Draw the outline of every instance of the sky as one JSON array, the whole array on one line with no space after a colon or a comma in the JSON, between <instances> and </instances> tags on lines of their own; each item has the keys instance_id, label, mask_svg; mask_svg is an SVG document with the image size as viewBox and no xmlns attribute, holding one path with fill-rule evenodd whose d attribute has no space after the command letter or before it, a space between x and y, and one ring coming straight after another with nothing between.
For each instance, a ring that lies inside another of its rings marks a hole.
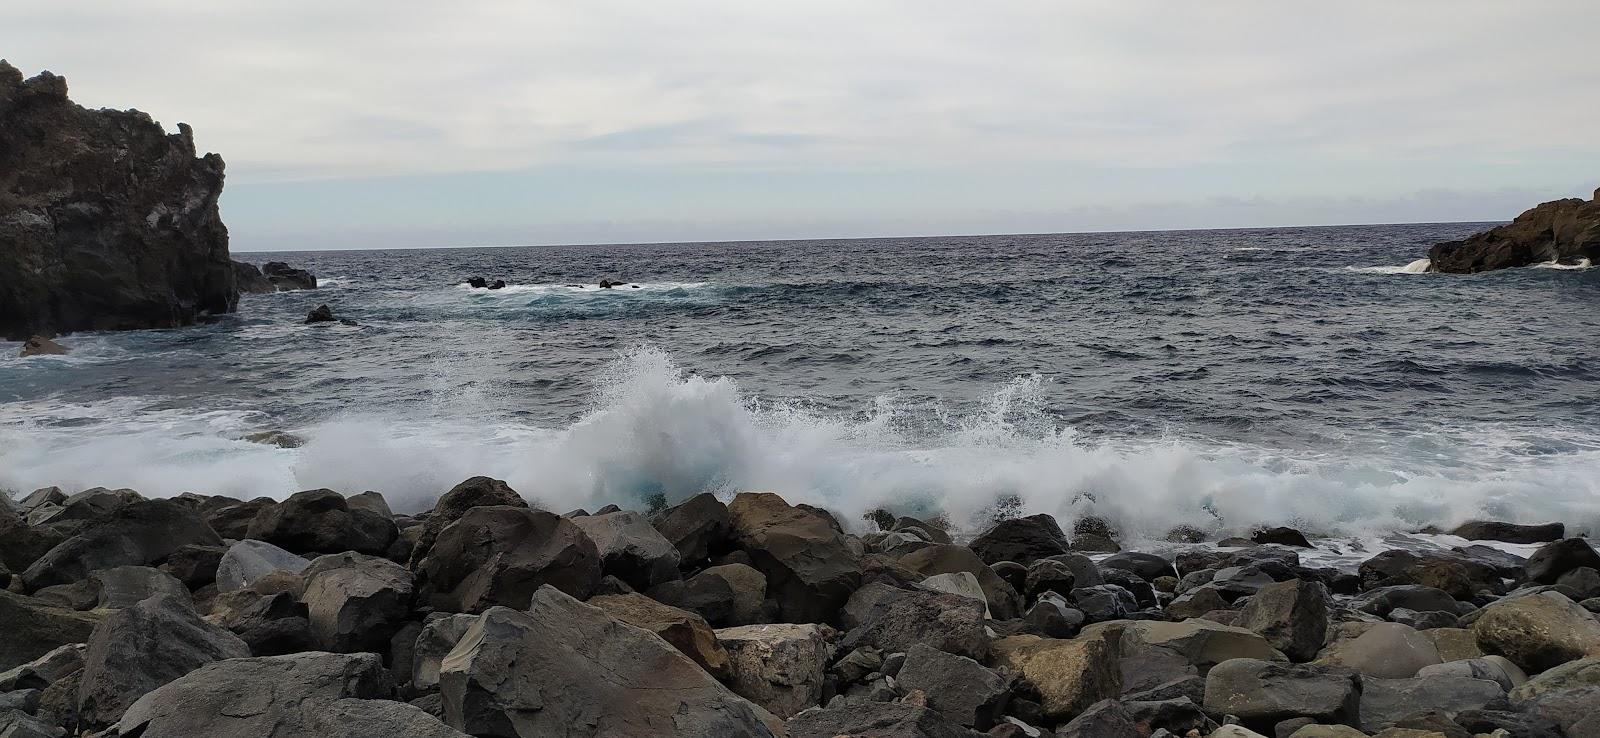
<instances>
[{"instance_id":1,"label":"sky","mask_svg":"<svg viewBox=\"0 0 1600 738\"><path fill-rule=\"evenodd\" d=\"M1127 230L1361 223L1505 220L1539 201L1591 194L1600 183L1600 68L1592 52L1600 5L1592 0L1233 1L1067 0L978 3L937 0L680 1L408 0L21 0L0 26L0 54L29 75L47 69L67 77L74 100L88 107L138 108L169 127L191 123L200 148L222 154L228 165L222 208L236 251Z\"/></svg>"}]
</instances>

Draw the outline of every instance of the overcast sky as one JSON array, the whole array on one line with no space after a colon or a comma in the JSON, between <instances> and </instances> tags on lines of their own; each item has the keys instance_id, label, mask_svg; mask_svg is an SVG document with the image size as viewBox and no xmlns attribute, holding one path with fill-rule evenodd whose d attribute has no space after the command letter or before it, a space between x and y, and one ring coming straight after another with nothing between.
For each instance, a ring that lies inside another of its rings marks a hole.
<instances>
[{"instance_id":1,"label":"overcast sky","mask_svg":"<svg viewBox=\"0 0 1600 738\"><path fill-rule=\"evenodd\" d=\"M822 237L1505 219L1542 199L1589 195L1600 182L1600 65L1594 53L1600 6L1595 0L1226 1L976 2L874 0L785 2L286 0L24 0L0 24L0 53L30 76L45 68L67 77L75 101L90 107L139 108L166 124L191 123L201 148L222 153L229 167L223 210L237 250Z\"/></svg>"}]
</instances>

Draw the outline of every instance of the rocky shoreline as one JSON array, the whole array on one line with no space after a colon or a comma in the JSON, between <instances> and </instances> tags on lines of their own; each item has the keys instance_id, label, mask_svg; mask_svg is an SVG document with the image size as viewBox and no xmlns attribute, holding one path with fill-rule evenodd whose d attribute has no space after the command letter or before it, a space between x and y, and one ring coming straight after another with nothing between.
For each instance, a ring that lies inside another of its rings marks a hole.
<instances>
[{"instance_id":1,"label":"rocky shoreline","mask_svg":"<svg viewBox=\"0 0 1600 738\"><path fill-rule=\"evenodd\" d=\"M132 490L39 491L0 505L0 736L42 736L571 736L1007 737L1428 738L1593 738L1600 724L1600 553L1559 525L1469 524L1452 532L1472 540L1539 545L1527 559L1480 542L1437 551L1382 550L1351 571L1303 565L1301 554L1320 544L1287 527L1157 554L1121 550L1114 529L1090 518L1066 532L1044 514L1004 519L968 539L939 522L878 513L844 526L827 511L766 493L741 493L725 501L706 493L656 511L540 511L501 481L476 476L448 491L430 511L397 516L378 493L301 492L281 502L195 495L148 500ZM1179 530L1172 537L1193 543L1199 532Z\"/></svg>"},{"instance_id":2,"label":"rocky shoreline","mask_svg":"<svg viewBox=\"0 0 1600 738\"><path fill-rule=\"evenodd\" d=\"M1541 264L1572 266L1591 265L1600 260L1600 188L1591 200L1572 198L1543 203L1522 213L1510 223L1462 240L1435 244L1428 253L1428 271L1452 273L1473 273Z\"/></svg>"}]
</instances>

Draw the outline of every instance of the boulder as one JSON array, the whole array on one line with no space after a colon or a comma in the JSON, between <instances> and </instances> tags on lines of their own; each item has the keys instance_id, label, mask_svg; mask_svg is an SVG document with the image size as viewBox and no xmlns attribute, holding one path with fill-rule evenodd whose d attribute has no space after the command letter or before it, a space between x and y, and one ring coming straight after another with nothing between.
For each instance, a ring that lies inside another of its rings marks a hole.
<instances>
[{"instance_id":1,"label":"boulder","mask_svg":"<svg viewBox=\"0 0 1600 738\"><path fill-rule=\"evenodd\" d=\"M276 290L281 291L316 289L318 285L316 277L308 271L292 267L283 262L269 261L260 268L262 275L271 282Z\"/></svg>"},{"instance_id":2,"label":"boulder","mask_svg":"<svg viewBox=\"0 0 1600 738\"><path fill-rule=\"evenodd\" d=\"M1570 198L1543 203L1520 214L1512 222L1460 240L1435 244L1429 251L1430 271L1454 273L1471 273L1531 265L1545 262L1576 263L1583 259L1600 263L1600 202Z\"/></svg>"},{"instance_id":3,"label":"boulder","mask_svg":"<svg viewBox=\"0 0 1600 738\"><path fill-rule=\"evenodd\" d=\"M236 287L240 293L253 294L260 294L276 292L277 288L268 278L263 275L260 268L250 263L233 260L232 265Z\"/></svg>"},{"instance_id":4,"label":"boulder","mask_svg":"<svg viewBox=\"0 0 1600 738\"><path fill-rule=\"evenodd\" d=\"M1600 655L1600 622L1589 612L1558 592L1547 592L1504 599L1484 608L1471 628L1484 652L1504 656L1528 672L1542 671L1585 656Z\"/></svg>"},{"instance_id":5,"label":"boulder","mask_svg":"<svg viewBox=\"0 0 1600 738\"><path fill-rule=\"evenodd\" d=\"M226 539L242 540L246 538L251 524L258 513L264 508L276 505L276 501L266 498L259 498L201 512L204 520L218 535Z\"/></svg>"},{"instance_id":6,"label":"boulder","mask_svg":"<svg viewBox=\"0 0 1600 738\"><path fill-rule=\"evenodd\" d=\"M1450 534L1470 540L1488 540L1522 544L1543 543L1563 539L1566 527L1560 522L1537 525L1522 525L1493 521L1471 521L1458 526Z\"/></svg>"},{"instance_id":7,"label":"boulder","mask_svg":"<svg viewBox=\"0 0 1600 738\"><path fill-rule=\"evenodd\" d=\"M218 563L216 578L217 589L221 592L229 592L247 588L263 577L274 572L300 573L311 564L310 560L263 541L247 540L238 541L228 548Z\"/></svg>"},{"instance_id":8,"label":"boulder","mask_svg":"<svg viewBox=\"0 0 1600 738\"><path fill-rule=\"evenodd\" d=\"M1085 638L1062 640L1022 635L1004 638L995 642L993 663L1020 674L1036 686L1046 716L1057 722L1071 719L1099 700L1115 698L1121 693L1121 677L1116 658L1110 646L1103 639Z\"/></svg>"},{"instance_id":9,"label":"boulder","mask_svg":"<svg viewBox=\"0 0 1600 738\"><path fill-rule=\"evenodd\" d=\"M204 621L191 610L188 602L170 595L157 595L130 607L114 611L96 626L88 641L78 698L78 709L83 723L94 726L104 726L117 722L127 708L145 694L210 662L250 656L248 645L227 630Z\"/></svg>"},{"instance_id":10,"label":"boulder","mask_svg":"<svg viewBox=\"0 0 1600 738\"><path fill-rule=\"evenodd\" d=\"M1344 667L1277 663L1254 659L1242 658L1225 661L1212 668L1206 676L1204 706L1210 714L1238 716L1245 725L1261 730L1269 730L1280 721L1297 717L1310 717L1321 723L1355 724L1359 714L1362 679L1354 670Z\"/></svg>"},{"instance_id":11,"label":"boulder","mask_svg":"<svg viewBox=\"0 0 1600 738\"><path fill-rule=\"evenodd\" d=\"M174 327L192 324L205 315L233 312L238 298L227 238L217 205L223 183L223 159L211 153L197 159L192 130L181 122L175 135L141 111L87 110L68 100L66 80L47 71L25 81L18 69L0 60L0 152L0 245L0 275L6 275L0 288L0 338L20 341L36 334Z\"/></svg>"},{"instance_id":12,"label":"boulder","mask_svg":"<svg viewBox=\"0 0 1600 738\"><path fill-rule=\"evenodd\" d=\"M107 609L126 608L157 594L169 594L192 605L192 598L186 586L176 578L158 569L142 566L125 566L94 571L90 576L97 589L96 607Z\"/></svg>"},{"instance_id":13,"label":"boulder","mask_svg":"<svg viewBox=\"0 0 1600 738\"><path fill-rule=\"evenodd\" d=\"M1396 609L1407 609L1418 612L1443 611L1454 613L1459 611L1459 602L1448 593L1436 588L1417 585L1393 585L1374 588L1355 597L1349 604L1352 609L1386 618Z\"/></svg>"},{"instance_id":14,"label":"boulder","mask_svg":"<svg viewBox=\"0 0 1600 738\"><path fill-rule=\"evenodd\" d=\"M377 654L336 654L312 652L283 656L239 659L210 663L145 695L131 706L111 732L112 738L255 738L265 736L316 736L320 738L370 738L374 736L405 736L409 738L465 738L418 708L392 701L392 688Z\"/></svg>"},{"instance_id":15,"label":"boulder","mask_svg":"<svg viewBox=\"0 0 1600 738\"><path fill-rule=\"evenodd\" d=\"M1273 544L1303 548L1314 548L1302 532L1293 528L1279 526L1259 529L1253 532L1251 536L1251 541L1257 544Z\"/></svg>"},{"instance_id":16,"label":"boulder","mask_svg":"<svg viewBox=\"0 0 1600 738\"><path fill-rule=\"evenodd\" d=\"M1328 592L1321 582L1296 579L1264 586L1246 605L1241 612L1240 625L1263 636L1273 647L1283 652L1291 661L1304 662L1314 658L1325 642L1329 623Z\"/></svg>"},{"instance_id":17,"label":"boulder","mask_svg":"<svg viewBox=\"0 0 1600 738\"><path fill-rule=\"evenodd\" d=\"M602 560L603 571L637 588L644 589L659 583L680 578L678 569L680 558L679 550L664 537L639 513L630 510L576 518L572 520L593 542Z\"/></svg>"},{"instance_id":18,"label":"boulder","mask_svg":"<svg viewBox=\"0 0 1600 738\"><path fill-rule=\"evenodd\" d=\"M1480 586L1491 587L1499 583L1499 575L1495 568L1471 557L1459 553L1438 551L1416 552L1391 548L1363 562L1359 567L1362 589L1371 589L1384 586L1412 584L1438 588L1459 599L1469 599Z\"/></svg>"},{"instance_id":19,"label":"boulder","mask_svg":"<svg viewBox=\"0 0 1600 738\"><path fill-rule=\"evenodd\" d=\"M699 736L771 736L781 733L781 725L769 714L728 690L677 650L649 632L608 617L603 610L583 604L549 585L536 591L529 612L494 606L484 612L443 662L440 677L447 724L475 736L608 737Z\"/></svg>"},{"instance_id":20,"label":"boulder","mask_svg":"<svg viewBox=\"0 0 1600 738\"><path fill-rule=\"evenodd\" d=\"M160 568L177 579L190 589L194 590L214 583L221 560L228 549L221 546L195 545L184 545L168 556Z\"/></svg>"},{"instance_id":21,"label":"boulder","mask_svg":"<svg viewBox=\"0 0 1600 738\"><path fill-rule=\"evenodd\" d=\"M387 501L381 493L374 491L368 491L348 497L347 502L348 507L353 510L365 510L389 518L393 518L394 514Z\"/></svg>"},{"instance_id":22,"label":"boulder","mask_svg":"<svg viewBox=\"0 0 1600 738\"><path fill-rule=\"evenodd\" d=\"M306 606L288 592L278 592L269 595L257 596L252 603L220 614L214 613L209 619L217 621L245 642L254 656L276 656L315 649Z\"/></svg>"},{"instance_id":23,"label":"boulder","mask_svg":"<svg viewBox=\"0 0 1600 738\"><path fill-rule=\"evenodd\" d=\"M1343 665L1354 668L1367 677L1391 679L1413 678L1423 667L1442 663L1437 648L1432 641L1413 628L1397 623L1380 623L1374 625L1353 640L1336 644L1318 657L1318 663Z\"/></svg>"},{"instance_id":24,"label":"boulder","mask_svg":"<svg viewBox=\"0 0 1600 738\"><path fill-rule=\"evenodd\" d=\"M1120 586L1109 584L1076 588L1069 593L1069 598L1075 608L1083 612L1087 622L1094 623L1123 619L1138 611L1139 605L1132 592Z\"/></svg>"},{"instance_id":25,"label":"boulder","mask_svg":"<svg viewBox=\"0 0 1600 738\"><path fill-rule=\"evenodd\" d=\"M1113 700L1103 700L1092 705L1070 721L1055 731L1056 738L1144 738L1148 733L1135 721L1123 704Z\"/></svg>"},{"instance_id":26,"label":"boulder","mask_svg":"<svg viewBox=\"0 0 1600 738\"><path fill-rule=\"evenodd\" d=\"M1458 678L1468 678L1493 681L1500 685L1503 689L1509 691L1526 682L1528 678L1522 670L1505 658L1496 655L1476 658L1452 661L1425 667L1417 672L1417 678L1445 677Z\"/></svg>"},{"instance_id":27,"label":"boulder","mask_svg":"<svg viewBox=\"0 0 1600 738\"><path fill-rule=\"evenodd\" d=\"M927 698L926 706L939 712L958 724L982 730L990 729L1003 716L1010 694L1012 681L968 658L947 653L918 643L907 652L904 663L896 674L897 685L904 691L921 691Z\"/></svg>"},{"instance_id":28,"label":"boulder","mask_svg":"<svg viewBox=\"0 0 1600 738\"><path fill-rule=\"evenodd\" d=\"M804 508L791 506L775 493L745 493L737 494L729 506L730 528L734 542L749 554L755 567L767 577L767 594L777 600L781 617L788 622L830 622L860 582L859 561L829 517Z\"/></svg>"},{"instance_id":29,"label":"boulder","mask_svg":"<svg viewBox=\"0 0 1600 738\"><path fill-rule=\"evenodd\" d=\"M1435 645L1442 661L1447 662L1481 657L1485 655L1479 646L1471 630L1462 628L1435 628L1421 632Z\"/></svg>"},{"instance_id":30,"label":"boulder","mask_svg":"<svg viewBox=\"0 0 1600 738\"><path fill-rule=\"evenodd\" d=\"M693 660L711 675L725 681L729 676L729 653L719 639L719 634L713 630L703 617L693 612L659 603L646 596L635 593L594 596L587 603L602 608L611 618L650 631Z\"/></svg>"},{"instance_id":31,"label":"boulder","mask_svg":"<svg viewBox=\"0 0 1600 738\"><path fill-rule=\"evenodd\" d=\"M830 640L833 634L827 626L812 624L771 624L742 626L716 630L716 638L727 651L729 677L725 682L734 692L779 717L786 719L819 703L823 694L823 682L832 651Z\"/></svg>"},{"instance_id":32,"label":"boulder","mask_svg":"<svg viewBox=\"0 0 1600 738\"><path fill-rule=\"evenodd\" d=\"M311 635L318 650L336 652L383 652L390 639L409 615L414 591L411 573L405 567L388 560L352 552L318 557L303 573L305 588L301 598L306 606Z\"/></svg>"},{"instance_id":33,"label":"boulder","mask_svg":"<svg viewBox=\"0 0 1600 738\"><path fill-rule=\"evenodd\" d=\"M900 591L889 588L885 596L874 601L860 616L861 624L846 633L839 647L845 652L863 646L870 646L886 652L906 652L914 645L922 643L943 651L982 661L989 654L990 638L985 627L982 604L962 596L926 591Z\"/></svg>"},{"instance_id":34,"label":"boulder","mask_svg":"<svg viewBox=\"0 0 1600 738\"><path fill-rule=\"evenodd\" d=\"M1542 584L1553 584L1564 574L1580 567L1600 569L1600 554L1583 538L1568 538L1542 546L1529 557L1524 567L1528 580Z\"/></svg>"},{"instance_id":35,"label":"boulder","mask_svg":"<svg viewBox=\"0 0 1600 738\"><path fill-rule=\"evenodd\" d=\"M710 573L708 569L686 580L669 581L651 588L645 594L659 602L698 614L714 627L732 625L736 619L735 612L737 607L749 607L754 581L741 576L743 572L734 572L731 579L728 572ZM765 613L764 600L755 605L757 612ZM756 615L756 622L765 622L765 615ZM745 566L741 564L731 564L727 566ZM611 579L614 583L621 584L619 580ZM773 615L777 607L773 602Z\"/></svg>"},{"instance_id":36,"label":"boulder","mask_svg":"<svg viewBox=\"0 0 1600 738\"><path fill-rule=\"evenodd\" d=\"M65 536L53 529L31 526L16 509L0 505L0 568L12 572L22 572L64 540Z\"/></svg>"},{"instance_id":37,"label":"boulder","mask_svg":"<svg viewBox=\"0 0 1600 738\"><path fill-rule=\"evenodd\" d=\"M280 504L261 509L251 523L247 534L249 538L261 540L298 554L352 551L377 556L383 555L398 536L398 529L389 517L363 509L351 509L346 498L334 490L318 489L296 493Z\"/></svg>"},{"instance_id":38,"label":"boulder","mask_svg":"<svg viewBox=\"0 0 1600 738\"><path fill-rule=\"evenodd\" d=\"M1039 559L1066 553L1070 550L1069 540L1052 516L1041 514L999 521L991 528L972 540L969 546L987 565L1003 561L1012 561L1027 565Z\"/></svg>"},{"instance_id":39,"label":"boulder","mask_svg":"<svg viewBox=\"0 0 1600 738\"><path fill-rule=\"evenodd\" d=\"M981 734L957 725L941 714L926 707L917 705L870 701L866 702L847 703L802 713L787 722L788 738L837 738L841 736L880 738L980 738Z\"/></svg>"},{"instance_id":40,"label":"boulder","mask_svg":"<svg viewBox=\"0 0 1600 738\"><path fill-rule=\"evenodd\" d=\"M426 556L440 532L449 525L457 521L469 510L476 507L501 506L528 508L527 502L503 481L484 476L476 476L463 481L441 496L424 522L413 550L411 564L413 568Z\"/></svg>"},{"instance_id":41,"label":"boulder","mask_svg":"<svg viewBox=\"0 0 1600 738\"><path fill-rule=\"evenodd\" d=\"M1525 701L1549 692L1570 691L1593 687L1600 687L1600 657L1592 657L1568 662L1550 669L1529 680L1524 676L1524 681L1510 690L1509 696L1515 701Z\"/></svg>"},{"instance_id":42,"label":"boulder","mask_svg":"<svg viewBox=\"0 0 1600 738\"><path fill-rule=\"evenodd\" d=\"M974 575L969 572L962 571L935 575L926 578L917 584L918 588L930 591L943 592L969 598L984 604L985 608L985 617L992 617L987 605L987 596Z\"/></svg>"},{"instance_id":43,"label":"boulder","mask_svg":"<svg viewBox=\"0 0 1600 738\"><path fill-rule=\"evenodd\" d=\"M452 651L472 625L478 621L478 615L436 613L428 616L414 641L411 678L411 689L418 693L428 693L437 691L439 684L439 675L443 660Z\"/></svg>"},{"instance_id":44,"label":"boulder","mask_svg":"<svg viewBox=\"0 0 1600 738\"><path fill-rule=\"evenodd\" d=\"M731 611L717 624L728 626L747 625L766 622L770 616L766 607L766 576L751 566L738 563L730 563L707 568L690 579L722 580L732 594Z\"/></svg>"},{"instance_id":45,"label":"boulder","mask_svg":"<svg viewBox=\"0 0 1600 738\"><path fill-rule=\"evenodd\" d=\"M0 635L0 670L9 670L29 663L63 646L85 642L103 615L98 613L83 613L50 605L36 599L0 590Z\"/></svg>"},{"instance_id":46,"label":"boulder","mask_svg":"<svg viewBox=\"0 0 1600 738\"><path fill-rule=\"evenodd\" d=\"M1553 724L1569 738L1587 738L1600 734L1600 687L1585 687L1569 690L1545 693L1529 699L1520 701L1513 706L1520 712L1542 718Z\"/></svg>"},{"instance_id":47,"label":"boulder","mask_svg":"<svg viewBox=\"0 0 1600 738\"><path fill-rule=\"evenodd\" d=\"M1487 680L1448 676L1423 678L1397 679L1365 678L1363 682L1360 700L1360 727L1367 732L1375 733L1393 726L1403 718L1424 710L1434 709L1452 713L1472 709L1482 709L1488 704L1504 697L1505 692L1498 683Z\"/></svg>"},{"instance_id":48,"label":"boulder","mask_svg":"<svg viewBox=\"0 0 1600 738\"><path fill-rule=\"evenodd\" d=\"M1188 590L1174 598L1166 607L1165 611L1168 616L1175 619L1200 618L1213 611L1226 610L1232 607L1229 599L1224 596L1222 588L1208 583Z\"/></svg>"},{"instance_id":49,"label":"boulder","mask_svg":"<svg viewBox=\"0 0 1600 738\"><path fill-rule=\"evenodd\" d=\"M61 728L32 716L27 711L13 707L0 707L0 738L60 738L66 734ZM0 697L0 705L5 705L4 699Z\"/></svg>"},{"instance_id":50,"label":"boulder","mask_svg":"<svg viewBox=\"0 0 1600 738\"><path fill-rule=\"evenodd\" d=\"M1454 721L1464 729L1470 731L1475 736L1488 734L1500 738L1562 738L1560 728L1552 721L1540 715L1525 714L1501 710L1463 710L1455 714ZM1496 730L1504 730L1505 734L1495 734Z\"/></svg>"},{"instance_id":51,"label":"boulder","mask_svg":"<svg viewBox=\"0 0 1600 738\"><path fill-rule=\"evenodd\" d=\"M1286 661L1284 655L1276 650L1261 635L1243 628L1228 626L1201 619L1190 619L1182 622L1141 621L1130 623L1122 632L1123 649L1130 650L1140 647L1156 647L1168 649L1182 656L1203 673L1215 665L1231 659L1245 658L1269 661Z\"/></svg>"},{"instance_id":52,"label":"boulder","mask_svg":"<svg viewBox=\"0 0 1600 738\"><path fill-rule=\"evenodd\" d=\"M1098 562L1098 567L1120 569L1132 572L1147 582L1153 582L1162 576L1176 576L1176 570L1172 562L1165 558L1154 554L1135 552L1123 552L1110 555Z\"/></svg>"},{"instance_id":53,"label":"boulder","mask_svg":"<svg viewBox=\"0 0 1600 738\"><path fill-rule=\"evenodd\" d=\"M724 551L728 547L729 515L727 506L710 493L701 493L679 504L660 511L650 516L650 524L679 551L681 562L690 563L700 562Z\"/></svg>"},{"instance_id":54,"label":"boulder","mask_svg":"<svg viewBox=\"0 0 1600 738\"><path fill-rule=\"evenodd\" d=\"M1076 574L1067 563L1049 558L1037 560L1027 567L1022 592L1030 599L1036 598L1045 593L1052 592L1062 595L1069 595L1077 586Z\"/></svg>"},{"instance_id":55,"label":"boulder","mask_svg":"<svg viewBox=\"0 0 1600 738\"><path fill-rule=\"evenodd\" d=\"M27 568L20 577L30 590L55 585L84 581L92 571L127 565L147 565L157 563L183 546L192 544L214 546L221 545L221 540L195 512L180 503L169 500L132 500L117 509L110 519L89 524L82 532L61 542Z\"/></svg>"},{"instance_id":56,"label":"boulder","mask_svg":"<svg viewBox=\"0 0 1600 738\"><path fill-rule=\"evenodd\" d=\"M1593 568L1585 566L1567 571L1558 578L1555 585L1576 601L1582 601L1600 597L1600 572Z\"/></svg>"},{"instance_id":57,"label":"boulder","mask_svg":"<svg viewBox=\"0 0 1600 738\"><path fill-rule=\"evenodd\" d=\"M1021 599L1013 588L971 550L964 546L945 544L939 544L916 550L900 558L897 563L924 578L940 574L966 572L973 575L986 594L991 615L997 619L1011 619L1017 617L1022 611Z\"/></svg>"},{"instance_id":58,"label":"boulder","mask_svg":"<svg viewBox=\"0 0 1600 738\"><path fill-rule=\"evenodd\" d=\"M421 591L439 610L455 612L481 612L495 605L525 608L535 592L547 583L574 597L588 598L601 579L601 559L595 545L572 521L544 511L512 506L471 507L456 521L444 529L417 568Z\"/></svg>"},{"instance_id":59,"label":"boulder","mask_svg":"<svg viewBox=\"0 0 1600 738\"><path fill-rule=\"evenodd\" d=\"M1083 612L1071 607L1065 598L1053 592L1047 592L1040 596L1023 617L1027 632L1050 638L1070 638L1076 636L1088 619Z\"/></svg>"}]
</instances>

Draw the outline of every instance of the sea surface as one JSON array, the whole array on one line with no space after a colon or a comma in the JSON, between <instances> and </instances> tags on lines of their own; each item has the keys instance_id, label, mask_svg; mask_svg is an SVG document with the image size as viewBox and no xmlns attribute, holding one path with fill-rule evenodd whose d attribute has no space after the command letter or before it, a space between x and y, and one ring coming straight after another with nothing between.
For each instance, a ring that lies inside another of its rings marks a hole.
<instances>
[{"instance_id":1,"label":"sea surface","mask_svg":"<svg viewBox=\"0 0 1600 738\"><path fill-rule=\"evenodd\" d=\"M320 290L243 296L238 313L196 328L66 336L70 356L17 359L19 344L0 344L0 488L116 486L162 496L184 492L282 497L301 489L381 490L400 511L422 507L468 475L491 474L554 510L757 488L832 507L848 520L875 506L977 522L999 510L1106 516L1128 534L1155 537L1179 522L1227 531L1280 522L1323 534L1377 534L1482 517L1600 527L1600 269L1527 268L1473 276L1408 273L1430 244L1485 229L1486 223L1206 231L607 246L524 247L236 254L247 261L283 260L319 275ZM305 446L288 450L240 439L266 429L302 436ZM302 325L304 314L321 303L360 325ZM495 292L462 285L472 275L512 284ZM599 290L602 277L631 285Z\"/></svg>"}]
</instances>

